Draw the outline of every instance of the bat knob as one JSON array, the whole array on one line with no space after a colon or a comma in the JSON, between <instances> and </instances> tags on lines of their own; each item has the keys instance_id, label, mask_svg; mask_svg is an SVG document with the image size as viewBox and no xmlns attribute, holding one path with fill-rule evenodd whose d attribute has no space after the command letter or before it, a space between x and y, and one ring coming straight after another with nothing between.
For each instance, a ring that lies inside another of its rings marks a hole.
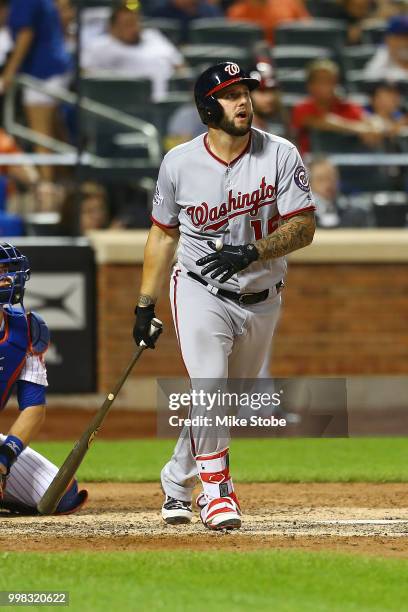
<instances>
[{"instance_id":1,"label":"bat knob","mask_svg":"<svg viewBox=\"0 0 408 612\"><path fill-rule=\"evenodd\" d=\"M150 328L149 335L153 335L153 333L156 333L159 328L160 330L163 326L163 325L162 321L157 318L153 318L151 322L151 326Z\"/></svg>"}]
</instances>

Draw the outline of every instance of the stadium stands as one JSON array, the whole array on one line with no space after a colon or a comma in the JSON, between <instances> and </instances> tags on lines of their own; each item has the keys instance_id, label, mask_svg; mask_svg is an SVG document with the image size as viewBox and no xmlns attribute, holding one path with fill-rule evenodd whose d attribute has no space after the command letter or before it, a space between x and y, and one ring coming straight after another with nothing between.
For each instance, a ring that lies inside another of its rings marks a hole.
<instances>
[{"instance_id":1,"label":"stadium stands","mask_svg":"<svg viewBox=\"0 0 408 612\"><path fill-rule=\"evenodd\" d=\"M271 57L277 69L305 69L311 61L327 57L332 59L333 55L331 50L326 47L322 47L290 45L276 45L271 50Z\"/></svg>"},{"instance_id":2,"label":"stadium stands","mask_svg":"<svg viewBox=\"0 0 408 612\"><path fill-rule=\"evenodd\" d=\"M336 8L337 4L336 0L307 0L306 5L309 12L313 17L322 18L331 18Z\"/></svg>"},{"instance_id":3,"label":"stadium stands","mask_svg":"<svg viewBox=\"0 0 408 612\"><path fill-rule=\"evenodd\" d=\"M190 44L225 44L235 46L245 47L252 49L255 45L263 40L263 32L261 28L254 24L243 22L231 22L230 20L213 18L215 19L198 19L193 22L190 29Z\"/></svg>"},{"instance_id":4,"label":"stadium stands","mask_svg":"<svg viewBox=\"0 0 408 612\"><path fill-rule=\"evenodd\" d=\"M156 29L160 31L176 45L180 44L180 28L178 23L176 20L160 18L152 18L143 20L143 24L144 28L151 28Z\"/></svg>"},{"instance_id":5,"label":"stadium stands","mask_svg":"<svg viewBox=\"0 0 408 612\"><path fill-rule=\"evenodd\" d=\"M291 71L285 70L278 70L277 75L280 85L283 91L288 94L296 94L299 96L306 96L306 81L305 79L306 75L305 70L295 70Z\"/></svg>"},{"instance_id":6,"label":"stadium stands","mask_svg":"<svg viewBox=\"0 0 408 612\"><path fill-rule=\"evenodd\" d=\"M102 76L81 78L79 88L82 95L91 99L132 115L139 116L145 119L146 113L150 113L150 106L152 86L150 79L141 79L119 78L112 74L105 74Z\"/></svg>"},{"instance_id":7,"label":"stadium stands","mask_svg":"<svg viewBox=\"0 0 408 612\"><path fill-rule=\"evenodd\" d=\"M184 58L189 65L194 68L229 60L242 64L248 67L251 63L251 51L244 47L224 45L224 44L215 45L211 44L202 44L198 45L185 45L183 49Z\"/></svg>"},{"instance_id":8,"label":"stadium stands","mask_svg":"<svg viewBox=\"0 0 408 612\"><path fill-rule=\"evenodd\" d=\"M316 46L316 43L322 47L339 52L345 43L346 33L346 29L344 25L340 24L335 20L317 18L310 21L303 21L292 23L282 24L276 30L275 36L277 45L289 45L295 43L298 45L303 45Z\"/></svg>"},{"instance_id":9,"label":"stadium stands","mask_svg":"<svg viewBox=\"0 0 408 612\"><path fill-rule=\"evenodd\" d=\"M309 63L321 59L332 59L339 68L338 91L342 99L369 111L371 96L379 80L363 78L365 68L383 41L388 26L386 21L363 21L361 25L361 44L347 45L349 23L340 19L337 0L307 0L306 5L312 19L283 23L274 31L274 45L268 48L260 25L223 18L194 19L189 26L187 44L181 43L180 23L176 20L151 17L161 2L141 2L144 9L143 30L152 28L161 32L177 47L186 65L177 69L168 81L167 89L158 102L152 103L152 82L146 78L119 78L116 72L82 77L73 87L87 100L98 102L126 115L149 123L157 129L157 145L163 153L168 124L175 111L192 102L192 88L197 74L209 64L226 60L235 61L250 70L259 60L271 62L285 112L290 116L291 111L308 93L306 80ZM371 110L373 122L384 127L384 138L370 144L356 135L323 130L312 130L310 141L312 155L325 154L330 156L382 154L381 163L378 167L375 160L361 168L357 163L347 164L345 160L338 162L342 192L349 197L363 197L372 214L372 223L382 226L407 224L406 197L404 193L408 185L408 162L402 154L397 160L386 155L408 153L408 115L405 100L408 93L408 80L397 83L403 99L396 115L401 130L392 130L387 118L379 117ZM64 111L71 121L70 134L71 150L79 141L85 152L105 159L144 160L147 148L136 132L83 109L77 125L78 114L65 106ZM122 180L132 172L112 162L112 168L83 167L82 176L103 177L105 171ZM36 141L24 136L6 116L12 134L21 139L19 143L28 154ZM83 0L81 8L112 8L112 0ZM148 164L145 176L154 179L156 168ZM137 172L138 180L143 177L142 165ZM272 120L268 129L275 129Z\"/></svg>"}]
</instances>

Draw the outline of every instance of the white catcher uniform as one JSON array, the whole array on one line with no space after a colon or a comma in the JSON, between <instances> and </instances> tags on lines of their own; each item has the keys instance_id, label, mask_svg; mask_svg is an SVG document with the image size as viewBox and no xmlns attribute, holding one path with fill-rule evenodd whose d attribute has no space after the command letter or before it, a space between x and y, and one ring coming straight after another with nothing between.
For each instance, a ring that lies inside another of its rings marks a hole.
<instances>
[{"instance_id":1,"label":"white catcher uniform","mask_svg":"<svg viewBox=\"0 0 408 612\"><path fill-rule=\"evenodd\" d=\"M184 363L191 379L207 379L209 387L218 388L220 379L235 378L256 378L269 348L279 315L281 300L279 285L285 276L287 267L285 258L257 261L221 285L217 279L202 277L211 284L206 287L187 273L201 274L201 268L196 265L196 260L212 252L206 241L220 239L226 245L240 245L254 242L277 230L279 220L314 209L306 171L296 147L287 140L252 128L247 148L228 165L209 150L207 133L173 149L164 157L159 174L153 204L152 219L160 228L180 228L178 259L171 277L170 296L175 327ZM209 435L208 429L197 428L182 432L171 459L162 470L162 485L166 494L179 500L190 501L197 474L196 457L217 453L228 446L228 431L221 428ZM247 305L216 295L217 287L242 294L270 290L267 299L254 305Z\"/></svg>"},{"instance_id":2,"label":"white catcher uniform","mask_svg":"<svg viewBox=\"0 0 408 612\"><path fill-rule=\"evenodd\" d=\"M55 477L59 468L39 453L27 446L11 467L2 503L6 507L16 507L35 510L39 502ZM17 381L25 381L48 387L46 367L43 356L39 355L28 354L23 368ZM87 491L78 492L77 481L73 480L60 504L60 513L69 513L78 510L87 497ZM5 434L0 434L0 442L4 442L6 438Z\"/></svg>"},{"instance_id":3,"label":"white catcher uniform","mask_svg":"<svg viewBox=\"0 0 408 612\"><path fill-rule=\"evenodd\" d=\"M4 494L4 501L14 503L22 504L26 506L35 508L58 471L57 467L44 457L29 447L26 447L11 468ZM26 381L47 387L48 386L46 369L43 357L28 354L24 366L18 378L21 381ZM0 433L0 441L4 441L7 437Z\"/></svg>"}]
</instances>

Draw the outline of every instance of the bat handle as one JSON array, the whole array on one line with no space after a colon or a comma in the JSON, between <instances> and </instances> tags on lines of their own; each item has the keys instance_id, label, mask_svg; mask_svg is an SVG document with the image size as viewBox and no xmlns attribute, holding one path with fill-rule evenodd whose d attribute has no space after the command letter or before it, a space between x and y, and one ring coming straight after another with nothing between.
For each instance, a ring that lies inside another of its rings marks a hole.
<instances>
[{"instance_id":1,"label":"bat handle","mask_svg":"<svg viewBox=\"0 0 408 612\"><path fill-rule=\"evenodd\" d=\"M149 336L153 336L157 331L163 327L163 322L156 318L152 318L151 324L149 332ZM147 347L146 343L142 340L139 346L143 348Z\"/></svg>"}]
</instances>

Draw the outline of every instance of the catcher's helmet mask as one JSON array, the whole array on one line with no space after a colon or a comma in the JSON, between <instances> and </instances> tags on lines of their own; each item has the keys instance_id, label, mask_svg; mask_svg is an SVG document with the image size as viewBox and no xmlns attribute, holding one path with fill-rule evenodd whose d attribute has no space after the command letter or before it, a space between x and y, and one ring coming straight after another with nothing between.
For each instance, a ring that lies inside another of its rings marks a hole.
<instances>
[{"instance_id":1,"label":"catcher's helmet mask","mask_svg":"<svg viewBox=\"0 0 408 612\"><path fill-rule=\"evenodd\" d=\"M19 303L23 306L23 300L25 287L25 283L30 279L30 271L28 258L21 253L16 247L8 243L2 243L0 246L0 305L9 304L15 304Z\"/></svg>"},{"instance_id":2,"label":"catcher's helmet mask","mask_svg":"<svg viewBox=\"0 0 408 612\"><path fill-rule=\"evenodd\" d=\"M196 105L202 122L207 125L212 124L217 125L221 121L223 114L223 109L221 105L214 94L224 88L236 83L244 83L250 91L260 86L259 80L250 76L236 63L229 61L217 64L208 68L200 75L195 84L194 93Z\"/></svg>"}]
</instances>

